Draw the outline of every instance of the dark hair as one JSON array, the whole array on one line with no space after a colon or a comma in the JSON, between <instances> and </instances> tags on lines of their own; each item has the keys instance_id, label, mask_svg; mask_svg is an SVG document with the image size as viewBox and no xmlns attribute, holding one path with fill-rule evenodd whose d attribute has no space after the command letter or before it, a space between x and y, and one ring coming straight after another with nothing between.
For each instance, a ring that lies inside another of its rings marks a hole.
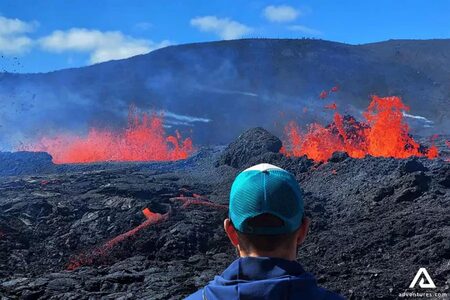
<instances>
[{"instance_id":1,"label":"dark hair","mask_svg":"<svg viewBox=\"0 0 450 300\"><path fill-rule=\"evenodd\" d=\"M280 248L289 246L292 242L296 235L296 231L290 233L274 235L260 235L243 233L236 230L240 247L245 251L266 251L270 252ZM247 224L253 227L278 227L283 225L283 221L279 218L271 214L262 214L257 216L246 221Z\"/></svg>"}]
</instances>

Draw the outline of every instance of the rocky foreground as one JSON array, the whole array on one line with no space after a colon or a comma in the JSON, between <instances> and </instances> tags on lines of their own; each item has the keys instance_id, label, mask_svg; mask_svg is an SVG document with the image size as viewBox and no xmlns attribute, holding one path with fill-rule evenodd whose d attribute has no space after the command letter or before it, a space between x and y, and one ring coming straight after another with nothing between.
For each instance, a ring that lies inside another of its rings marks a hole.
<instances>
[{"instance_id":1,"label":"rocky foreground","mask_svg":"<svg viewBox=\"0 0 450 300\"><path fill-rule=\"evenodd\" d=\"M426 268L437 287L433 292L450 293L450 164L441 159L429 160L423 158L399 159L367 157L363 159L351 159L344 153L335 153L328 163L316 164L305 158L289 158L278 153L282 142L262 129L254 129L245 133L225 149L219 147L203 149L188 160L170 163L137 163L58 166L50 166L45 155L38 159L39 165L33 174L33 159L27 156L27 170L23 171L19 162L0 180L0 299L98 299L181 299L201 287L237 257L222 230L222 222L226 215L229 188L236 174L248 166L262 162L272 163L294 172L304 191L307 213L312 219L312 227L306 242L299 250L299 260L307 270L315 274L321 285L353 299L395 299L404 291L424 291L408 288L419 268ZM160 221L150 224L142 212L146 208L165 217ZM11 164L18 159L10 154L1 158Z\"/></svg>"}]
</instances>

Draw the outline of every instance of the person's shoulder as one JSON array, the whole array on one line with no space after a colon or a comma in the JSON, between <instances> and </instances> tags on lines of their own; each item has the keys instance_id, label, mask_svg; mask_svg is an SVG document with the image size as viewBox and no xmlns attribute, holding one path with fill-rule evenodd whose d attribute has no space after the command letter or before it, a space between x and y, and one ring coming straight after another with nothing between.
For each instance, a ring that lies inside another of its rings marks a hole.
<instances>
[{"instance_id":1,"label":"person's shoulder","mask_svg":"<svg viewBox=\"0 0 450 300\"><path fill-rule=\"evenodd\" d=\"M317 284L317 280L316 279L312 273L304 273L303 276L304 278L308 278L310 283L307 289L307 293L311 293L310 295L311 299L326 300L343 300L348 299L343 296L333 291L327 289Z\"/></svg>"},{"instance_id":2,"label":"person's shoulder","mask_svg":"<svg viewBox=\"0 0 450 300\"><path fill-rule=\"evenodd\" d=\"M186 297L185 300L201 300L203 299L202 294L203 289L201 289L196 292Z\"/></svg>"}]
</instances>

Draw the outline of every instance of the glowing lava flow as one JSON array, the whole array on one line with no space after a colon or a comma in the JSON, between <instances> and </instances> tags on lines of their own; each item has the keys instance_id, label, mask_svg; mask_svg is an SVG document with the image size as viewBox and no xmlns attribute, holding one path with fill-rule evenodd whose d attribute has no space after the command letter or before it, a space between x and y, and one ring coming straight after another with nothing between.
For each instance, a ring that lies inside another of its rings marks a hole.
<instances>
[{"instance_id":1,"label":"glowing lava flow","mask_svg":"<svg viewBox=\"0 0 450 300\"><path fill-rule=\"evenodd\" d=\"M412 156L426 156L431 159L438 156L437 147L433 145L425 151L421 149L419 144L409 135L409 128L403 118L403 111L408 111L409 107L403 104L399 97L387 97L381 98L374 95L367 110L363 115L367 122L356 122L352 117L343 117L338 113L334 113L334 122L326 127L316 123L311 124L306 132L302 132L295 122L290 122L285 129L287 138L281 151L289 156L305 156L318 162L328 160L335 151L343 151L355 158L361 158L367 155L382 157L406 158Z\"/></svg>"},{"instance_id":2,"label":"glowing lava flow","mask_svg":"<svg viewBox=\"0 0 450 300\"><path fill-rule=\"evenodd\" d=\"M67 270L74 270L82 266L91 265L97 260L109 254L110 251L118 244L128 238L135 235L135 234L151 225L168 220L169 216L169 213L163 214L155 213L145 207L142 211L147 220L138 226L124 233L119 235L100 246L87 253L81 254L71 259L67 267ZM209 201L206 197L193 193L192 197L180 195L179 197L175 197L168 199L171 201L180 201L184 204L180 208L185 209L191 205L199 205L206 206L218 209L229 209L226 205L217 204ZM2 233L0 230L0 238L2 237Z\"/></svg>"},{"instance_id":3,"label":"glowing lava flow","mask_svg":"<svg viewBox=\"0 0 450 300\"><path fill-rule=\"evenodd\" d=\"M23 146L18 150L33 151L41 151L48 152L53 158L53 163L82 163L108 161L164 161L186 159L193 151L193 146L190 138L183 139L177 131L175 136L170 136L166 137L164 129L162 116L144 114L140 119L134 108L130 108L128 124L127 129L117 132L92 128L86 137L63 135L52 138L44 137L37 143Z\"/></svg>"},{"instance_id":4,"label":"glowing lava flow","mask_svg":"<svg viewBox=\"0 0 450 300\"><path fill-rule=\"evenodd\" d=\"M115 246L124 240L134 235L143 229L148 227L159 222L167 220L170 215L167 213L163 215L158 213L151 212L147 207L143 212L147 219L146 221L131 230L117 236L101 246L94 249L87 254L82 254L72 259L69 263L67 267L68 270L74 270L80 267L85 265L89 265L93 264L95 260L108 254L112 249Z\"/></svg>"}]
</instances>

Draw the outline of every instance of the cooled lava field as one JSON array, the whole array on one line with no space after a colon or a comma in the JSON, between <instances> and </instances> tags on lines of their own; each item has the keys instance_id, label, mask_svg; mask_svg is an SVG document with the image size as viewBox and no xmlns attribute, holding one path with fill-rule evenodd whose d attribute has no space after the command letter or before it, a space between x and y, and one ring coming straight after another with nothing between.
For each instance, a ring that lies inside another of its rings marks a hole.
<instances>
[{"instance_id":1,"label":"cooled lava field","mask_svg":"<svg viewBox=\"0 0 450 300\"><path fill-rule=\"evenodd\" d=\"M245 132L227 147L201 148L187 160L159 163L110 163L58 165L51 164L51 157L44 153L0 153L0 299L182 299L204 285L236 258L236 254L223 232L222 223L227 214L228 193L232 181L239 171L260 162L272 163L293 172L301 185L306 203L306 211L312 220L309 236L298 252L298 259L307 270L315 274L320 285L354 299L395 299L403 292L416 290L408 288L419 268L426 268L437 288L432 292L450 293L450 164L442 158L431 159L414 157L405 159L367 157L360 159L350 158L346 153L336 152L326 163L316 163L304 157L288 157L279 153L281 141L263 129L257 128Z\"/></svg>"}]
</instances>

